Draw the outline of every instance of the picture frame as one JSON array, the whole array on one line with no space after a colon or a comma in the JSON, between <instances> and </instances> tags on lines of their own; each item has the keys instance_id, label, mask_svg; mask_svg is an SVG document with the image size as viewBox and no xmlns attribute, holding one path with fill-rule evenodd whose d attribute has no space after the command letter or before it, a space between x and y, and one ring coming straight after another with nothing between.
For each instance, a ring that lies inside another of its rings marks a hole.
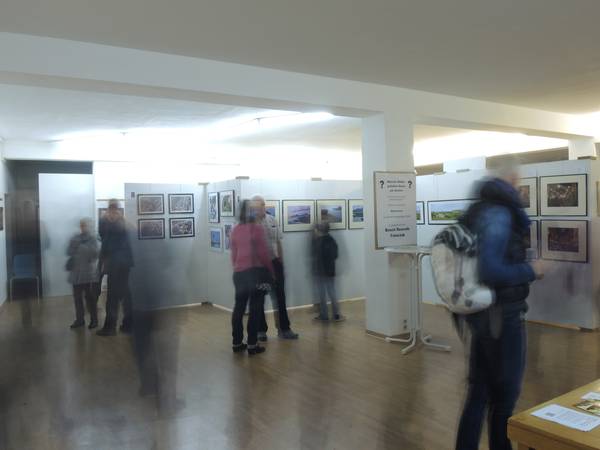
<instances>
[{"instance_id":1,"label":"picture frame","mask_svg":"<svg viewBox=\"0 0 600 450\"><path fill-rule=\"evenodd\" d=\"M416 221L417 225L421 225L425 224L425 203L422 201L417 201L416 204Z\"/></svg>"},{"instance_id":2,"label":"picture frame","mask_svg":"<svg viewBox=\"0 0 600 450\"><path fill-rule=\"evenodd\" d=\"M209 192L207 201L208 215L208 223L220 223L219 204L219 197L218 192Z\"/></svg>"},{"instance_id":3,"label":"picture frame","mask_svg":"<svg viewBox=\"0 0 600 450\"><path fill-rule=\"evenodd\" d=\"M265 200L265 210L266 214L271 215L275 219L277 224L281 227L281 205L279 200Z\"/></svg>"},{"instance_id":4,"label":"picture frame","mask_svg":"<svg viewBox=\"0 0 600 450\"><path fill-rule=\"evenodd\" d=\"M364 203L363 199L349 199L347 202L348 225L348 229L364 229Z\"/></svg>"},{"instance_id":5,"label":"picture frame","mask_svg":"<svg viewBox=\"0 0 600 450\"><path fill-rule=\"evenodd\" d=\"M235 224L231 223L225 223L223 229L224 227L223 234L223 248L225 252L230 252L231 250L231 233Z\"/></svg>"},{"instance_id":6,"label":"picture frame","mask_svg":"<svg viewBox=\"0 0 600 450\"><path fill-rule=\"evenodd\" d=\"M228 190L219 192L219 207L220 217L235 217L235 190Z\"/></svg>"},{"instance_id":7,"label":"picture frame","mask_svg":"<svg viewBox=\"0 0 600 450\"><path fill-rule=\"evenodd\" d=\"M540 177L540 216L586 216L588 211L587 198L587 174L576 174L574 175L544 176Z\"/></svg>"},{"instance_id":8,"label":"picture frame","mask_svg":"<svg viewBox=\"0 0 600 450\"><path fill-rule=\"evenodd\" d=\"M315 202L312 200L282 200L282 210L283 232L311 231L313 229L315 222Z\"/></svg>"},{"instance_id":9,"label":"picture frame","mask_svg":"<svg viewBox=\"0 0 600 450\"><path fill-rule=\"evenodd\" d=\"M169 214L194 214L194 194L188 193L179 193L177 194L168 194Z\"/></svg>"},{"instance_id":10,"label":"picture frame","mask_svg":"<svg viewBox=\"0 0 600 450\"><path fill-rule=\"evenodd\" d=\"M222 227L209 227L209 247L211 251L218 252L223 252L222 239Z\"/></svg>"},{"instance_id":11,"label":"picture frame","mask_svg":"<svg viewBox=\"0 0 600 450\"><path fill-rule=\"evenodd\" d=\"M538 216L538 179L535 177L529 177L525 178L521 178L517 187L517 189L520 195L524 210L528 216Z\"/></svg>"},{"instance_id":12,"label":"picture frame","mask_svg":"<svg viewBox=\"0 0 600 450\"><path fill-rule=\"evenodd\" d=\"M165 222L164 218L150 218L146 219L138 219L138 240L165 239Z\"/></svg>"},{"instance_id":13,"label":"picture frame","mask_svg":"<svg viewBox=\"0 0 600 450\"><path fill-rule=\"evenodd\" d=\"M329 224L330 230L345 230L347 221L346 202L344 199L336 200L321 199L316 201L316 215L317 223L324 223L326 220Z\"/></svg>"},{"instance_id":14,"label":"picture frame","mask_svg":"<svg viewBox=\"0 0 600 450\"><path fill-rule=\"evenodd\" d=\"M183 217L181 218L169 218L169 224L170 238L180 238L195 237L195 222L193 217Z\"/></svg>"},{"instance_id":15,"label":"picture frame","mask_svg":"<svg viewBox=\"0 0 600 450\"><path fill-rule=\"evenodd\" d=\"M588 263L588 220L541 220L541 258L548 260Z\"/></svg>"},{"instance_id":16,"label":"picture frame","mask_svg":"<svg viewBox=\"0 0 600 450\"><path fill-rule=\"evenodd\" d=\"M454 200L442 200L428 201L427 203L428 225L444 225L456 223L459 217L466 212L470 205L477 200L472 199L458 199Z\"/></svg>"},{"instance_id":17,"label":"picture frame","mask_svg":"<svg viewBox=\"0 0 600 450\"><path fill-rule=\"evenodd\" d=\"M532 219L529 230L529 234L525 238L525 244L527 255L526 259L529 261L539 259L539 221Z\"/></svg>"},{"instance_id":18,"label":"picture frame","mask_svg":"<svg viewBox=\"0 0 600 450\"><path fill-rule=\"evenodd\" d=\"M164 196L161 192L161 194L137 194L137 203L138 215L157 215L164 214Z\"/></svg>"}]
</instances>

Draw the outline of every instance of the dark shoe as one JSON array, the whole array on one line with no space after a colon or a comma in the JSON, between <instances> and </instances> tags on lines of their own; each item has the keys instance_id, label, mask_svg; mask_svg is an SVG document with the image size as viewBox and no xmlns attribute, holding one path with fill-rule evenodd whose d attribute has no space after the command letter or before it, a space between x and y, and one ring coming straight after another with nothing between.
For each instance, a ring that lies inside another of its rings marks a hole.
<instances>
[{"instance_id":1,"label":"dark shoe","mask_svg":"<svg viewBox=\"0 0 600 450\"><path fill-rule=\"evenodd\" d=\"M338 314L339 315L335 315L333 319L334 322L341 322L346 320L346 317Z\"/></svg>"},{"instance_id":2,"label":"dark shoe","mask_svg":"<svg viewBox=\"0 0 600 450\"><path fill-rule=\"evenodd\" d=\"M88 329L93 329L97 328L98 324L98 322L96 321L91 321L89 324Z\"/></svg>"},{"instance_id":3,"label":"dark shoe","mask_svg":"<svg viewBox=\"0 0 600 450\"><path fill-rule=\"evenodd\" d=\"M129 325L122 324L119 328L119 331L125 334L131 334L132 330L132 327Z\"/></svg>"},{"instance_id":4,"label":"dark shoe","mask_svg":"<svg viewBox=\"0 0 600 450\"><path fill-rule=\"evenodd\" d=\"M329 320L329 318L327 317L323 317L319 315L319 316L314 317L313 320L317 321L328 322Z\"/></svg>"},{"instance_id":5,"label":"dark shoe","mask_svg":"<svg viewBox=\"0 0 600 450\"><path fill-rule=\"evenodd\" d=\"M262 353L266 351L265 347L262 347L258 345L253 346L255 347L249 347L248 346L247 351L249 355L253 355Z\"/></svg>"},{"instance_id":6,"label":"dark shoe","mask_svg":"<svg viewBox=\"0 0 600 450\"><path fill-rule=\"evenodd\" d=\"M116 330L112 329L103 328L99 330L95 333L99 336L115 336L116 334Z\"/></svg>"},{"instance_id":7,"label":"dark shoe","mask_svg":"<svg viewBox=\"0 0 600 450\"><path fill-rule=\"evenodd\" d=\"M236 345L232 346L232 349L234 353L238 353L242 352L247 349L247 345L245 344L239 344L241 345Z\"/></svg>"},{"instance_id":8,"label":"dark shoe","mask_svg":"<svg viewBox=\"0 0 600 450\"><path fill-rule=\"evenodd\" d=\"M257 336L258 341L263 342L267 342L268 338L266 332L259 332L258 331Z\"/></svg>"},{"instance_id":9,"label":"dark shoe","mask_svg":"<svg viewBox=\"0 0 600 450\"><path fill-rule=\"evenodd\" d=\"M79 321L80 320L75 320L70 326L71 329L74 329L79 328L85 325L85 323L83 320Z\"/></svg>"},{"instance_id":10,"label":"dark shoe","mask_svg":"<svg viewBox=\"0 0 600 450\"><path fill-rule=\"evenodd\" d=\"M299 334L294 332L290 329L287 330L278 332L278 337L284 339L293 340L298 339L299 335Z\"/></svg>"}]
</instances>

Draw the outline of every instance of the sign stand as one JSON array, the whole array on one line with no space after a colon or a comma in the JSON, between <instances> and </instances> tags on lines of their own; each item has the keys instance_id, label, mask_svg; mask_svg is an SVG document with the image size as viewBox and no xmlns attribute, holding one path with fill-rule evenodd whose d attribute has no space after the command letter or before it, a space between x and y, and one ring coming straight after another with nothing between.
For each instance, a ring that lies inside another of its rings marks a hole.
<instances>
[{"instance_id":1,"label":"sign stand","mask_svg":"<svg viewBox=\"0 0 600 450\"><path fill-rule=\"evenodd\" d=\"M409 345L403 349L401 353L405 355L412 351L420 344L433 349L449 352L452 348L447 345L432 343L431 336L425 333L423 329L422 300L422 275L421 270L422 260L427 256L431 255L431 248L422 246L410 245L411 246L389 247L385 249L388 253L395 254L411 255L411 273L413 281L417 287L415 296L412 290L409 301L409 325L410 329L409 336L407 339L386 337L386 342L393 342L408 343Z\"/></svg>"}]
</instances>

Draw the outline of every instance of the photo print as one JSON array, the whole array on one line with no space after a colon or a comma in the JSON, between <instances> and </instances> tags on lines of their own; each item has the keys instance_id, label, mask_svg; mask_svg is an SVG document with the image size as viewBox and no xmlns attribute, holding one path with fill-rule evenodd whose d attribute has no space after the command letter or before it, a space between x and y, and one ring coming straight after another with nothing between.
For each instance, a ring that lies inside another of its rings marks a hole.
<instances>
[{"instance_id":1,"label":"photo print","mask_svg":"<svg viewBox=\"0 0 600 450\"><path fill-rule=\"evenodd\" d=\"M587 246L588 222L584 220L541 220L541 257L545 259L562 261L581 262L587 262L588 258Z\"/></svg>"},{"instance_id":2,"label":"photo print","mask_svg":"<svg viewBox=\"0 0 600 450\"><path fill-rule=\"evenodd\" d=\"M364 203L362 199L348 199L348 229L364 229Z\"/></svg>"},{"instance_id":3,"label":"photo print","mask_svg":"<svg viewBox=\"0 0 600 450\"><path fill-rule=\"evenodd\" d=\"M581 174L579 175L549 176L540 177L541 216L583 216L587 215L587 174Z\"/></svg>"},{"instance_id":4,"label":"photo print","mask_svg":"<svg viewBox=\"0 0 600 450\"><path fill-rule=\"evenodd\" d=\"M523 178L519 180L518 189L523 207L524 210L528 216L538 216L538 187L537 178L533 177L534 178Z\"/></svg>"},{"instance_id":5,"label":"photo print","mask_svg":"<svg viewBox=\"0 0 600 450\"><path fill-rule=\"evenodd\" d=\"M320 223L328 222L331 230L346 229L346 200L316 200L317 212L317 222Z\"/></svg>"},{"instance_id":6,"label":"photo print","mask_svg":"<svg viewBox=\"0 0 600 450\"><path fill-rule=\"evenodd\" d=\"M220 205L220 217L234 217L235 213L235 194L233 190L229 190L227 191L223 191L219 193Z\"/></svg>"},{"instance_id":7,"label":"photo print","mask_svg":"<svg viewBox=\"0 0 600 450\"><path fill-rule=\"evenodd\" d=\"M416 203L416 221L418 225L426 224L425 223L424 208L424 203L423 201L419 201L417 202Z\"/></svg>"},{"instance_id":8,"label":"photo print","mask_svg":"<svg viewBox=\"0 0 600 450\"><path fill-rule=\"evenodd\" d=\"M539 258L539 252L538 229L538 220L533 220L530 225L529 232L524 238L524 242L526 250L526 256L527 260L534 260Z\"/></svg>"},{"instance_id":9,"label":"photo print","mask_svg":"<svg viewBox=\"0 0 600 450\"><path fill-rule=\"evenodd\" d=\"M475 200L469 199L463 200L453 200L429 201L427 206L428 212L428 223L434 225L452 224L457 222L457 221L467 210L474 201Z\"/></svg>"},{"instance_id":10,"label":"photo print","mask_svg":"<svg viewBox=\"0 0 600 450\"><path fill-rule=\"evenodd\" d=\"M226 223L225 225L224 223L224 233L223 246L225 251L229 252L230 250L230 245L231 233L233 229L234 225L234 224L230 223Z\"/></svg>"},{"instance_id":11,"label":"photo print","mask_svg":"<svg viewBox=\"0 0 600 450\"><path fill-rule=\"evenodd\" d=\"M209 229L210 245L210 250L217 252L222 252L222 229L219 227L212 227Z\"/></svg>"},{"instance_id":12,"label":"photo print","mask_svg":"<svg viewBox=\"0 0 600 450\"><path fill-rule=\"evenodd\" d=\"M194 214L194 194L168 194L169 206L169 214Z\"/></svg>"},{"instance_id":13,"label":"photo print","mask_svg":"<svg viewBox=\"0 0 600 450\"><path fill-rule=\"evenodd\" d=\"M265 200L265 211L266 213L274 218L278 224L281 224L280 204L279 200Z\"/></svg>"},{"instance_id":14,"label":"photo print","mask_svg":"<svg viewBox=\"0 0 600 450\"><path fill-rule=\"evenodd\" d=\"M313 200L283 200L283 232L302 231L311 231L315 223L315 205Z\"/></svg>"},{"instance_id":15,"label":"photo print","mask_svg":"<svg viewBox=\"0 0 600 450\"><path fill-rule=\"evenodd\" d=\"M208 193L208 223L219 223L220 219L219 210L219 196L217 192Z\"/></svg>"},{"instance_id":16,"label":"photo print","mask_svg":"<svg viewBox=\"0 0 600 450\"><path fill-rule=\"evenodd\" d=\"M170 237L172 238L195 237L194 221L194 217L188 217L184 218L169 218L170 232Z\"/></svg>"},{"instance_id":17,"label":"photo print","mask_svg":"<svg viewBox=\"0 0 600 450\"><path fill-rule=\"evenodd\" d=\"M165 239L165 223L164 219L160 218L161 219L138 219L138 240L155 239Z\"/></svg>"},{"instance_id":18,"label":"photo print","mask_svg":"<svg viewBox=\"0 0 600 450\"><path fill-rule=\"evenodd\" d=\"M163 194L138 194L137 197L138 215L143 215L164 214L164 198Z\"/></svg>"}]
</instances>

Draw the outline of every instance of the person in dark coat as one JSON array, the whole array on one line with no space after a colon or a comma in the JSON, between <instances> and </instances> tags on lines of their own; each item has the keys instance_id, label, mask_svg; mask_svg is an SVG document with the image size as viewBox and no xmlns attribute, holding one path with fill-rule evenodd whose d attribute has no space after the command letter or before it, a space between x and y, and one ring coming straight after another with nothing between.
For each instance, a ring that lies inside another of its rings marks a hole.
<instances>
[{"instance_id":1,"label":"person in dark coat","mask_svg":"<svg viewBox=\"0 0 600 450\"><path fill-rule=\"evenodd\" d=\"M100 255L100 261L101 273L107 274L107 281L108 287L105 322L103 328L96 333L101 336L108 336L115 335L118 318L119 305L123 302L123 321L120 329L124 332L130 332L132 324L132 313L131 296L129 288L129 273L133 263L133 256L128 234L126 223L119 209L119 203L115 200L111 200L106 214L103 219L100 232L102 237L102 243Z\"/></svg>"},{"instance_id":2,"label":"person in dark coat","mask_svg":"<svg viewBox=\"0 0 600 450\"><path fill-rule=\"evenodd\" d=\"M96 283L98 279L97 268L97 264L99 252L99 247L97 239L91 232L91 221L83 218L80 222L80 232L73 236L70 241L67 250L68 261L66 266L69 273L68 279L69 283L73 285L73 293L76 317L74 322L71 324L71 328L78 328L85 325L84 316L84 307L83 303L84 297L90 318L89 329L97 328L97 302L98 300Z\"/></svg>"},{"instance_id":3,"label":"person in dark coat","mask_svg":"<svg viewBox=\"0 0 600 450\"><path fill-rule=\"evenodd\" d=\"M332 306L332 319L335 321L341 321L346 319L340 314L335 286L335 279L336 271L335 266L338 255L338 247L336 242L329 232L329 225L326 221L315 227L312 243L312 269L317 296L320 302L320 314L314 320L329 321L327 301L328 296Z\"/></svg>"}]
</instances>

